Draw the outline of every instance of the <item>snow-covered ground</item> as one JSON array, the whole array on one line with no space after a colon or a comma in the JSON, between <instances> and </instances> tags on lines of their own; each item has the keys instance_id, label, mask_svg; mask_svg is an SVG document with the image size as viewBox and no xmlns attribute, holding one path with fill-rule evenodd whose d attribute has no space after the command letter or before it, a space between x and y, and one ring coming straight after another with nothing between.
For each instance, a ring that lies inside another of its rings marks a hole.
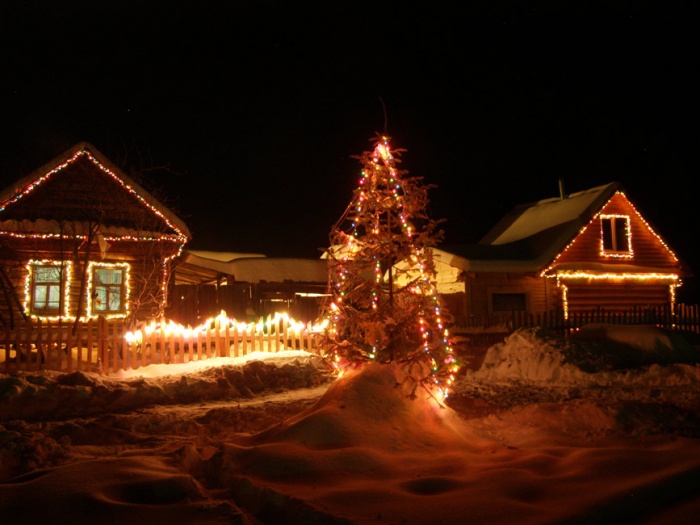
<instances>
[{"instance_id":1,"label":"snow-covered ground","mask_svg":"<svg viewBox=\"0 0 700 525\"><path fill-rule=\"evenodd\" d=\"M480 369L462 372L443 407L428 395L410 400L401 386L402 372L392 365L374 365L333 380L323 360L303 352L259 353L242 360L219 360L181 365L151 366L109 377L92 374L22 373L0 376L0 514L16 523L50 522L54 524L100 522L139 524L167 523L404 524L443 523L693 523L700 511L700 353L687 339L652 327L590 326L566 342L532 330L520 330L488 350Z\"/></svg>"}]
</instances>

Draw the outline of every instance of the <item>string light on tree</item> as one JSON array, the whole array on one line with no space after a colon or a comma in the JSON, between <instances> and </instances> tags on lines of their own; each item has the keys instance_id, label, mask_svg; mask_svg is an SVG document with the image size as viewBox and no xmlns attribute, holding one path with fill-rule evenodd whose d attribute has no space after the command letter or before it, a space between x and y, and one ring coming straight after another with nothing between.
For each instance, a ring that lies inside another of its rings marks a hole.
<instances>
[{"instance_id":1,"label":"string light on tree","mask_svg":"<svg viewBox=\"0 0 700 525\"><path fill-rule=\"evenodd\" d=\"M422 386L444 399L458 367L449 340L449 333L437 294L432 249L442 238L442 231L436 230L439 222L428 217L426 211L430 186L423 184L421 177L407 177L408 172L398 168L403 150L392 150L388 136L377 135L374 140L374 148L357 157L362 165L359 183L347 208L331 231L328 256L330 298L325 306L329 322L324 350L334 358L339 368L358 367L365 363L398 363L407 373L407 379L415 383L413 390Z\"/></svg>"}]
</instances>

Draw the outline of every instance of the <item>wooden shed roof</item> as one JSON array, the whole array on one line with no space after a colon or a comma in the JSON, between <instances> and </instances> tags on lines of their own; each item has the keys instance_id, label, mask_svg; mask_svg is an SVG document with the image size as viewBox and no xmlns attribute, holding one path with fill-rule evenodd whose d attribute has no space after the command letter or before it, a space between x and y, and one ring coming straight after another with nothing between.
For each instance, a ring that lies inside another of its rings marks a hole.
<instances>
[{"instance_id":1,"label":"wooden shed roof","mask_svg":"<svg viewBox=\"0 0 700 525\"><path fill-rule=\"evenodd\" d=\"M86 209L100 209L104 218L105 226L115 229L132 229L136 227L174 235L184 243L192 238L185 223L155 197L117 167L96 148L87 142L81 142L0 192L0 220L7 226L14 224L27 228L51 227L51 221L60 220L74 224L77 231L84 220Z\"/></svg>"}]
</instances>

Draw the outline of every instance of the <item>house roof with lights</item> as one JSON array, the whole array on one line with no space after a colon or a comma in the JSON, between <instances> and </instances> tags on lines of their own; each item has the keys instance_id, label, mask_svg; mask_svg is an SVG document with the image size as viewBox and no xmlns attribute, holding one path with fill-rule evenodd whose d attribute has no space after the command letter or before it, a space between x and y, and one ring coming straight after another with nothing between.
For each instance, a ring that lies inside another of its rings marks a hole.
<instances>
[{"instance_id":1,"label":"house roof with lights","mask_svg":"<svg viewBox=\"0 0 700 525\"><path fill-rule=\"evenodd\" d=\"M570 271L585 269L603 272L608 271L624 272L677 271L680 266L685 276L690 275L689 271L637 211L624 194L620 183L613 182L579 192L516 206L507 214L475 245L451 246L442 248L453 257L448 263L467 272L510 272L539 274L548 270L555 264ZM591 226L593 220L610 206L616 209L626 205L637 227L645 229L645 238L657 239L654 257L601 260L580 260L570 256L562 258L577 238L587 230L589 236L599 236L600 230L598 225Z\"/></svg>"},{"instance_id":2,"label":"house roof with lights","mask_svg":"<svg viewBox=\"0 0 700 525\"><path fill-rule=\"evenodd\" d=\"M190 231L184 222L156 198L109 161L101 152L87 142L81 142L12 185L0 192L0 229L40 234L52 234L58 231L81 235L89 226L85 221L85 208L100 209L107 223L100 226L103 235L124 238L135 235L168 238L184 243L191 239ZM100 179L89 185L90 191L86 191L86 182L91 177Z\"/></svg>"}]
</instances>

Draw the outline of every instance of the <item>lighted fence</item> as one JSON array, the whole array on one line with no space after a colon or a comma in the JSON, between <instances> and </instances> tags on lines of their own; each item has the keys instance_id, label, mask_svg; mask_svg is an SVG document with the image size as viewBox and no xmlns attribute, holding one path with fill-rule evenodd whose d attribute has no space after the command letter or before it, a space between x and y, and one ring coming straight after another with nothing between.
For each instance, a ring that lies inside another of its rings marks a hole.
<instances>
[{"instance_id":1,"label":"lighted fence","mask_svg":"<svg viewBox=\"0 0 700 525\"><path fill-rule=\"evenodd\" d=\"M242 323L229 318L223 313L195 328L184 327L164 320L146 324L130 332L118 321L99 318L80 322L28 320L12 328L0 327L0 372L48 370L110 373L155 364L185 363L218 357L242 357L254 352L278 352L282 350L297 349L316 353L324 325L298 323L284 314L272 315L253 323ZM700 312L698 306L678 305L673 310L662 307L630 310L626 312L608 312L600 310L570 314L566 319L559 313L532 315L518 312L494 318L457 322L450 332L460 339L459 349L464 356L480 357L488 347L502 340L519 327L538 326L565 334L589 323L648 324L669 329L700 333Z\"/></svg>"},{"instance_id":2,"label":"lighted fence","mask_svg":"<svg viewBox=\"0 0 700 525\"><path fill-rule=\"evenodd\" d=\"M12 330L0 329L0 372L41 370L82 371L109 373L155 364L175 364L219 357L242 357L254 352L276 352L293 349L315 352L322 325L298 323L284 314L272 315L253 323L238 322L229 318L223 313L195 328L186 327L164 320L149 323L129 332L117 320L93 319L78 323L54 321L30 321L20 324Z\"/></svg>"}]
</instances>

